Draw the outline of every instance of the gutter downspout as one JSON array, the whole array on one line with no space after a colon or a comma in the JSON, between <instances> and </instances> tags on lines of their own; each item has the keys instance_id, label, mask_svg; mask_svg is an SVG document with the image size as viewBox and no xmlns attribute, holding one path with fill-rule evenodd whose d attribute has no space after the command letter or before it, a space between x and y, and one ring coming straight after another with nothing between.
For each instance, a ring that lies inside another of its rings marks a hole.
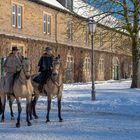
<instances>
[{"instance_id":1,"label":"gutter downspout","mask_svg":"<svg viewBox=\"0 0 140 140\"><path fill-rule=\"evenodd\" d=\"M55 51L57 55L58 53L58 16L59 12L56 12L55 17L55 38L56 48Z\"/></svg>"}]
</instances>

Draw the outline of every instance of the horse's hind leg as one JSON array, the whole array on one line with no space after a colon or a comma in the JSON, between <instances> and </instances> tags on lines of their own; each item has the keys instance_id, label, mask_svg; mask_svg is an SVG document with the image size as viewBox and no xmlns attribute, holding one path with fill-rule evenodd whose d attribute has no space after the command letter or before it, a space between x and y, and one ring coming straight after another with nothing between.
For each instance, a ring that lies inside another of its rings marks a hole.
<instances>
[{"instance_id":1,"label":"horse's hind leg","mask_svg":"<svg viewBox=\"0 0 140 140\"><path fill-rule=\"evenodd\" d=\"M39 97L39 95L36 95L32 101L32 107L33 117L34 115L35 119L38 119L38 117L36 113L36 104Z\"/></svg>"},{"instance_id":2,"label":"horse's hind leg","mask_svg":"<svg viewBox=\"0 0 140 140\"><path fill-rule=\"evenodd\" d=\"M8 97L10 110L11 120L14 120L14 115L12 107L13 101L9 95Z\"/></svg>"},{"instance_id":3,"label":"horse's hind leg","mask_svg":"<svg viewBox=\"0 0 140 140\"><path fill-rule=\"evenodd\" d=\"M61 97L59 97L57 98L58 102L58 117L60 122L64 121L63 120L61 116Z\"/></svg>"},{"instance_id":4,"label":"horse's hind leg","mask_svg":"<svg viewBox=\"0 0 140 140\"><path fill-rule=\"evenodd\" d=\"M3 111L2 107L1 96L0 99L0 116L2 113L2 109Z\"/></svg>"},{"instance_id":5,"label":"horse's hind leg","mask_svg":"<svg viewBox=\"0 0 140 140\"><path fill-rule=\"evenodd\" d=\"M3 97L1 99L2 111L1 123L2 122L4 122L5 118L5 114L4 116L5 110L6 98L6 96L4 94Z\"/></svg>"},{"instance_id":6,"label":"horse's hind leg","mask_svg":"<svg viewBox=\"0 0 140 140\"><path fill-rule=\"evenodd\" d=\"M18 116L16 126L17 127L19 128L20 126L20 115L22 110L21 105L19 101L19 99L17 99L18 112Z\"/></svg>"},{"instance_id":7,"label":"horse's hind leg","mask_svg":"<svg viewBox=\"0 0 140 140\"><path fill-rule=\"evenodd\" d=\"M9 104L10 110L11 120L14 120L14 115L12 107L13 102L11 101L13 100L9 100Z\"/></svg>"},{"instance_id":8,"label":"horse's hind leg","mask_svg":"<svg viewBox=\"0 0 140 140\"><path fill-rule=\"evenodd\" d=\"M48 97L48 103L47 110L46 123L49 122L50 122L49 115L51 107L51 98L49 99Z\"/></svg>"},{"instance_id":9,"label":"horse's hind leg","mask_svg":"<svg viewBox=\"0 0 140 140\"><path fill-rule=\"evenodd\" d=\"M0 99L0 116L2 113L2 107L1 96Z\"/></svg>"}]
</instances>

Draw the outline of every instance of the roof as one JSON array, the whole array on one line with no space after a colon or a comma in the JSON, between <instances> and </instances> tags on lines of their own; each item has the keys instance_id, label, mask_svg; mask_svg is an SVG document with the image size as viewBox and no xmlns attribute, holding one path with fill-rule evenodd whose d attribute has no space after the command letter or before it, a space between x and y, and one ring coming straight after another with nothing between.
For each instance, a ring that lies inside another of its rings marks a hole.
<instances>
[{"instance_id":1,"label":"roof","mask_svg":"<svg viewBox=\"0 0 140 140\"><path fill-rule=\"evenodd\" d=\"M81 0L73 0L73 9L75 13L79 16L87 19L94 16L95 15L101 14L102 15L96 16L95 16L94 20L102 25L107 26L111 28L113 28L117 26L118 26L119 22L116 18L112 16L108 16L105 18L102 17L106 16L100 13L102 12L98 9L97 9L94 7L86 3ZM43 5L47 5L57 9L62 10L68 12L72 14L72 12L59 3L57 0L29 0Z\"/></svg>"},{"instance_id":2,"label":"roof","mask_svg":"<svg viewBox=\"0 0 140 140\"><path fill-rule=\"evenodd\" d=\"M56 0L37 0L40 1L44 2L52 6L65 10L68 10L63 6Z\"/></svg>"},{"instance_id":3,"label":"roof","mask_svg":"<svg viewBox=\"0 0 140 140\"><path fill-rule=\"evenodd\" d=\"M114 28L121 24L121 22L117 19L114 17L110 15L111 16L108 16L104 14L103 13L101 10L97 9L94 7L86 3L81 0L73 0L74 8L73 6L74 12L83 17L86 18L94 17L94 20L98 23L103 24L101 25L107 26L111 28Z\"/></svg>"},{"instance_id":4,"label":"roof","mask_svg":"<svg viewBox=\"0 0 140 140\"><path fill-rule=\"evenodd\" d=\"M56 0L28 0L45 6L49 6L58 10L60 10L70 12L68 9L63 6Z\"/></svg>"}]
</instances>

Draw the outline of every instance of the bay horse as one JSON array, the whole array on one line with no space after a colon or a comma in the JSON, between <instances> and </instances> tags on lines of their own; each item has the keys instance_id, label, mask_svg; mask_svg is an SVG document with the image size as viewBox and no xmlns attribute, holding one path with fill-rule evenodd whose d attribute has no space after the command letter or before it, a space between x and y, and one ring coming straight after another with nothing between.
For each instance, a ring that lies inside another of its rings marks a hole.
<instances>
[{"instance_id":1,"label":"bay horse","mask_svg":"<svg viewBox=\"0 0 140 140\"><path fill-rule=\"evenodd\" d=\"M46 123L50 121L49 116L50 111L51 107L51 102L53 97L57 97L58 107L58 117L60 122L64 121L63 120L61 116L61 101L63 88L63 84L62 69L60 57L59 55L58 57L54 58L53 61L52 73L50 77L47 80L44 86L44 94L41 94L38 89L38 84L36 84L32 79L32 83L34 88L34 92L35 96L33 101L32 103L33 115L35 118L39 118L38 117L36 113L36 108L35 110L36 103L38 99L39 95L47 96L47 102L48 100L47 106L47 110ZM32 116L31 117L32 119Z\"/></svg>"},{"instance_id":2,"label":"bay horse","mask_svg":"<svg viewBox=\"0 0 140 140\"><path fill-rule=\"evenodd\" d=\"M31 81L31 71L30 60L28 58L24 58L22 62L22 66L20 71L18 75L15 78L13 86L13 95L7 95L10 97L9 102L11 102L10 107L11 113L12 111L11 115L13 113L12 108L12 98L15 99L16 99L18 108L18 115L17 120L16 127L20 127L20 117L22 109L21 107L20 98L26 98L26 117L27 125L30 126L31 126L31 123L29 117L31 113L31 104L33 92L33 87ZM5 100L6 102L5 98L6 94L0 94L1 96L2 112L2 120L4 119L3 117L5 106Z\"/></svg>"}]
</instances>

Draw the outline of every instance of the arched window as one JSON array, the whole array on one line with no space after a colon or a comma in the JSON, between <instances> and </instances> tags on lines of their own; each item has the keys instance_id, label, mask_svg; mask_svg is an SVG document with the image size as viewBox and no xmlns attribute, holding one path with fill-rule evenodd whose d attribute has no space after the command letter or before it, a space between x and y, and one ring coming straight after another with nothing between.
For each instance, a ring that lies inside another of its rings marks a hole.
<instances>
[{"instance_id":1,"label":"arched window","mask_svg":"<svg viewBox=\"0 0 140 140\"><path fill-rule=\"evenodd\" d=\"M112 70L113 68L112 73L112 78L115 80L119 80L120 76L120 70L119 61L118 57L113 57L113 61L112 59L113 63L112 68L113 66Z\"/></svg>"},{"instance_id":2,"label":"arched window","mask_svg":"<svg viewBox=\"0 0 140 140\"><path fill-rule=\"evenodd\" d=\"M104 58L102 57L100 57L99 62L99 72L100 74L104 73Z\"/></svg>"},{"instance_id":3,"label":"arched window","mask_svg":"<svg viewBox=\"0 0 140 140\"><path fill-rule=\"evenodd\" d=\"M102 55L99 60L98 67L97 75L98 74L97 76L99 77L96 79L100 80L104 80L104 59Z\"/></svg>"},{"instance_id":4,"label":"arched window","mask_svg":"<svg viewBox=\"0 0 140 140\"><path fill-rule=\"evenodd\" d=\"M73 82L74 74L74 57L71 55L67 55L66 66L66 82L68 83Z\"/></svg>"},{"instance_id":5,"label":"arched window","mask_svg":"<svg viewBox=\"0 0 140 140\"><path fill-rule=\"evenodd\" d=\"M84 62L83 72L84 74L84 78L86 82L91 81L91 61L89 57L85 57Z\"/></svg>"}]
</instances>

